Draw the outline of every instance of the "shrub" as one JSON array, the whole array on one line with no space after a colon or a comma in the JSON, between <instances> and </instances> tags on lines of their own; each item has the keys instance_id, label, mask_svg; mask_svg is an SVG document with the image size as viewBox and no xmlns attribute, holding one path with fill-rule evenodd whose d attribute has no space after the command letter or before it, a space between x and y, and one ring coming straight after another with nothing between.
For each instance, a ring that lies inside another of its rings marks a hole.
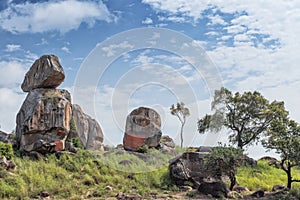
<instances>
[{"instance_id":1,"label":"shrub","mask_svg":"<svg viewBox=\"0 0 300 200\"><path fill-rule=\"evenodd\" d=\"M7 144L7 143L0 142L0 156L5 156L6 158L10 160L11 159L14 157L13 149L11 144Z\"/></svg>"},{"instance_id":2,"label":"shrub","mask_svg":"<svg viewBox=\"0 0 300 200\"><path fill-rule=\"evenodd\" d=\"M147 145L143 145L143 146L137 148L137 152L142 153L148 153L149 148L148 147Z\"/></svg>"}]
</instances>

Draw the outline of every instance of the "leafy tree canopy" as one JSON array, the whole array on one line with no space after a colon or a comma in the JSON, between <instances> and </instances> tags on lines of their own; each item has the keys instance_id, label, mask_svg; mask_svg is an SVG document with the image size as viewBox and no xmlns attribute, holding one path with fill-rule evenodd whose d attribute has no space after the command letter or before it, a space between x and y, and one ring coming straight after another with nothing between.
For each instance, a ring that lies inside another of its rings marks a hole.
<instances>
[{"instance_id":1,"label":"leafy tree canopy","mask_svg":"<svg viewBox=\"0 0 300 200\"><path fill-rule=\"evenodd\" d=\"M287 186L290 190L292 182L300 182L300 179L296 179L292 177L292 167L300 166L300 125L296 122L287 118L286 116L281 119L277 119L272 121L270 126L267 132L268 139L263 141L263 146L271 150L272 149L276 151L281 157L281 168L286 172L288 181L287 182Z\"/></svg>"},{"instance_id":2,"label":"leafy tree canopy","mask_svg":"<svg viewBox=\"0 0 300 200\"><path fill-rule=\"evenodd\" d=\"M238 92L234 94L223 86L220 90L216 90L212 104L212 110L215 112L211 115L206 115L198 121L198 129L199 133L204 133L209 130L215 132L219 131L224 127L233 130L229 136L229 140L232 144L236 144L240 148L253 143L259 141L261 134L266 131L273 119L287 115L283 102L274 101L271 103L266 99L257 91L251 92L245 92L242 94Z\"/></svg>"}]
</instances>

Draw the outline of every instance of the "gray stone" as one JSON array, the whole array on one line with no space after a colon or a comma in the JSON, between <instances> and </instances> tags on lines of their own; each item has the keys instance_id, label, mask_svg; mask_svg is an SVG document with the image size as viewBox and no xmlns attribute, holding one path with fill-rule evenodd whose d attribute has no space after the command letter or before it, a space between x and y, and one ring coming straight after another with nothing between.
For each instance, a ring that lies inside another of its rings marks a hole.
<instances>
[{"instance_id":1,"label":"gray stone","mask_svg":"<svg viewBox=\"0 0 300 200\"><path fill-rule=\"evenodd\" d=\"M39 88L50 88L54 89L58 86L63 82L65 77L63 69L57 57L53 55L44 55L34 62L30 69L26 74L25 78L21 86L21 87L24 92L28 92L34 89Z\"/></svg>"},{"instance_id":2,"label":"gray stone","mask_svg":"<svg viewBox=\"0 0 300 200\"><path fill-rule=\"evenodd\" d=\"M103 133L101 128L99 124L96 120L91 118L89 115L85 114L79 105L73 104L72 107L72 116L75 122L76 127L77 129L77 133L70 137L79 137L81 142L85 149L94 150L103 150L104 152L103 143Z\"/></svg>"},{"instance_id":3,"label":"gray stone","mask_svg":"<svg viewBox=\"0 0 300 200\"><path fill-rule=\"evenodd\" d=\"M149 108L143 107L139 107L131 112L127 117L124 137L123 140L123 145L126 150L131 150L136 151L140 147L144 146L153 147L158 147L160 139L162 134L161 129L161 120L159 114L154 110Z\"/></svg>"}]
</instances>

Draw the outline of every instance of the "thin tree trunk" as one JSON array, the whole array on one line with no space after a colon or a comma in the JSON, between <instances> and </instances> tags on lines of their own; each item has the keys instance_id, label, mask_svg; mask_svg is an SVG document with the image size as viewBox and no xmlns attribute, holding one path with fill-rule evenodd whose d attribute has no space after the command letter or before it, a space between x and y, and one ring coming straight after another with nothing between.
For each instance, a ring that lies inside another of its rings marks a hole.
<instances>
[{"instance_id":1,"label":"thin tree trunk","mask_svg":"<svg viewBox=\"0 0 300 200\"><path fill-rule=\"evenodd\" d=\"M288 167L287 172L286 170L288 180L287 181L287 187L290 191L292 183L291 168L289 163L288 162Z\"/></svg>"},{"instance_id":2,"label":"thin tree trunk","mask_svg":"<svg viewBox=\"0 0 300 200\"><path fill-rule=\"evenodd\" d=\"M180 132L181 140L181 148L183 148L183 130L184 124L182 124L181 127L181 134Z\"/></svg>"},{"instance_id":3,"label":"thin tree trunk","mask_svg":"<svg viewBox=\"0 0 300 200\"><path fill-rule=\"evenodd\" d=\"M231 174L230 177L230 188L229 188L231 192L233 189L233 188L236 184L236 178L234 174Z\"/></svg>"}]
</instances>

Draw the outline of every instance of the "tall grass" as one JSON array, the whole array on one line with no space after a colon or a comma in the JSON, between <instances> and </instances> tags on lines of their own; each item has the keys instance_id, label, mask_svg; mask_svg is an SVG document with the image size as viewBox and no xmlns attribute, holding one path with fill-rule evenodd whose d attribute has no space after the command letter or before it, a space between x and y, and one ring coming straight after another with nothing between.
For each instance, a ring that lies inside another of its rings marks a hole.
<instances>
[{"instance_id":1,"label":"tall grass","mask_svg":"<svg viewBox=\"0 0 300 200\"><path fill-rule=\"evenodd\" d=\"M251 166L243 167L238 169L237 178L237 180L238 184L246 187L251 190L266 190L270 191L274 185L285 185L286 187L287 181L287 177L285 172L281 169L276 168L272 166L269 166L267 161L259 161L257 166L255 167L249 167ZM300 179L300 169L296 167L292 169L292 171L293 177L296 178ZM291 185L295 188L300 188L300 183L294 183Z\"/></svg>"},{"instance_id":2,"label":"tall grass","mask_svg":"<svg viewBox=\"0 0 300 200\"><path fill-rule=\"evenodd\" d=\"M112 162L116 165L113 167L105 164L99 155L85 151L80 151L77 156L62 155L59 160L53 155L48 156L47 160L33 161L27 158L13 158L17 165L17 169L13 171L0 170L0 199L27 199L35 197L42 191L47 191L52 198L61 199L79 199L96 197L102 199L109 197L114 197L118 192L131 193L137 193L145 196L150 192L160 192L163 188L168 189L170 182L168 168L164 166L158 169L142 173L130 173L123 170L118 170L116 163L121 159L116 156L111 156ZM139 169L142 167L152 167L145 165L143 160L136 158L136 165L133 166ZM106 186L111 186L114 188L112 191L105 189ZM129 157L126 154L123 159Z\"/></svg>"}]
</instances>

